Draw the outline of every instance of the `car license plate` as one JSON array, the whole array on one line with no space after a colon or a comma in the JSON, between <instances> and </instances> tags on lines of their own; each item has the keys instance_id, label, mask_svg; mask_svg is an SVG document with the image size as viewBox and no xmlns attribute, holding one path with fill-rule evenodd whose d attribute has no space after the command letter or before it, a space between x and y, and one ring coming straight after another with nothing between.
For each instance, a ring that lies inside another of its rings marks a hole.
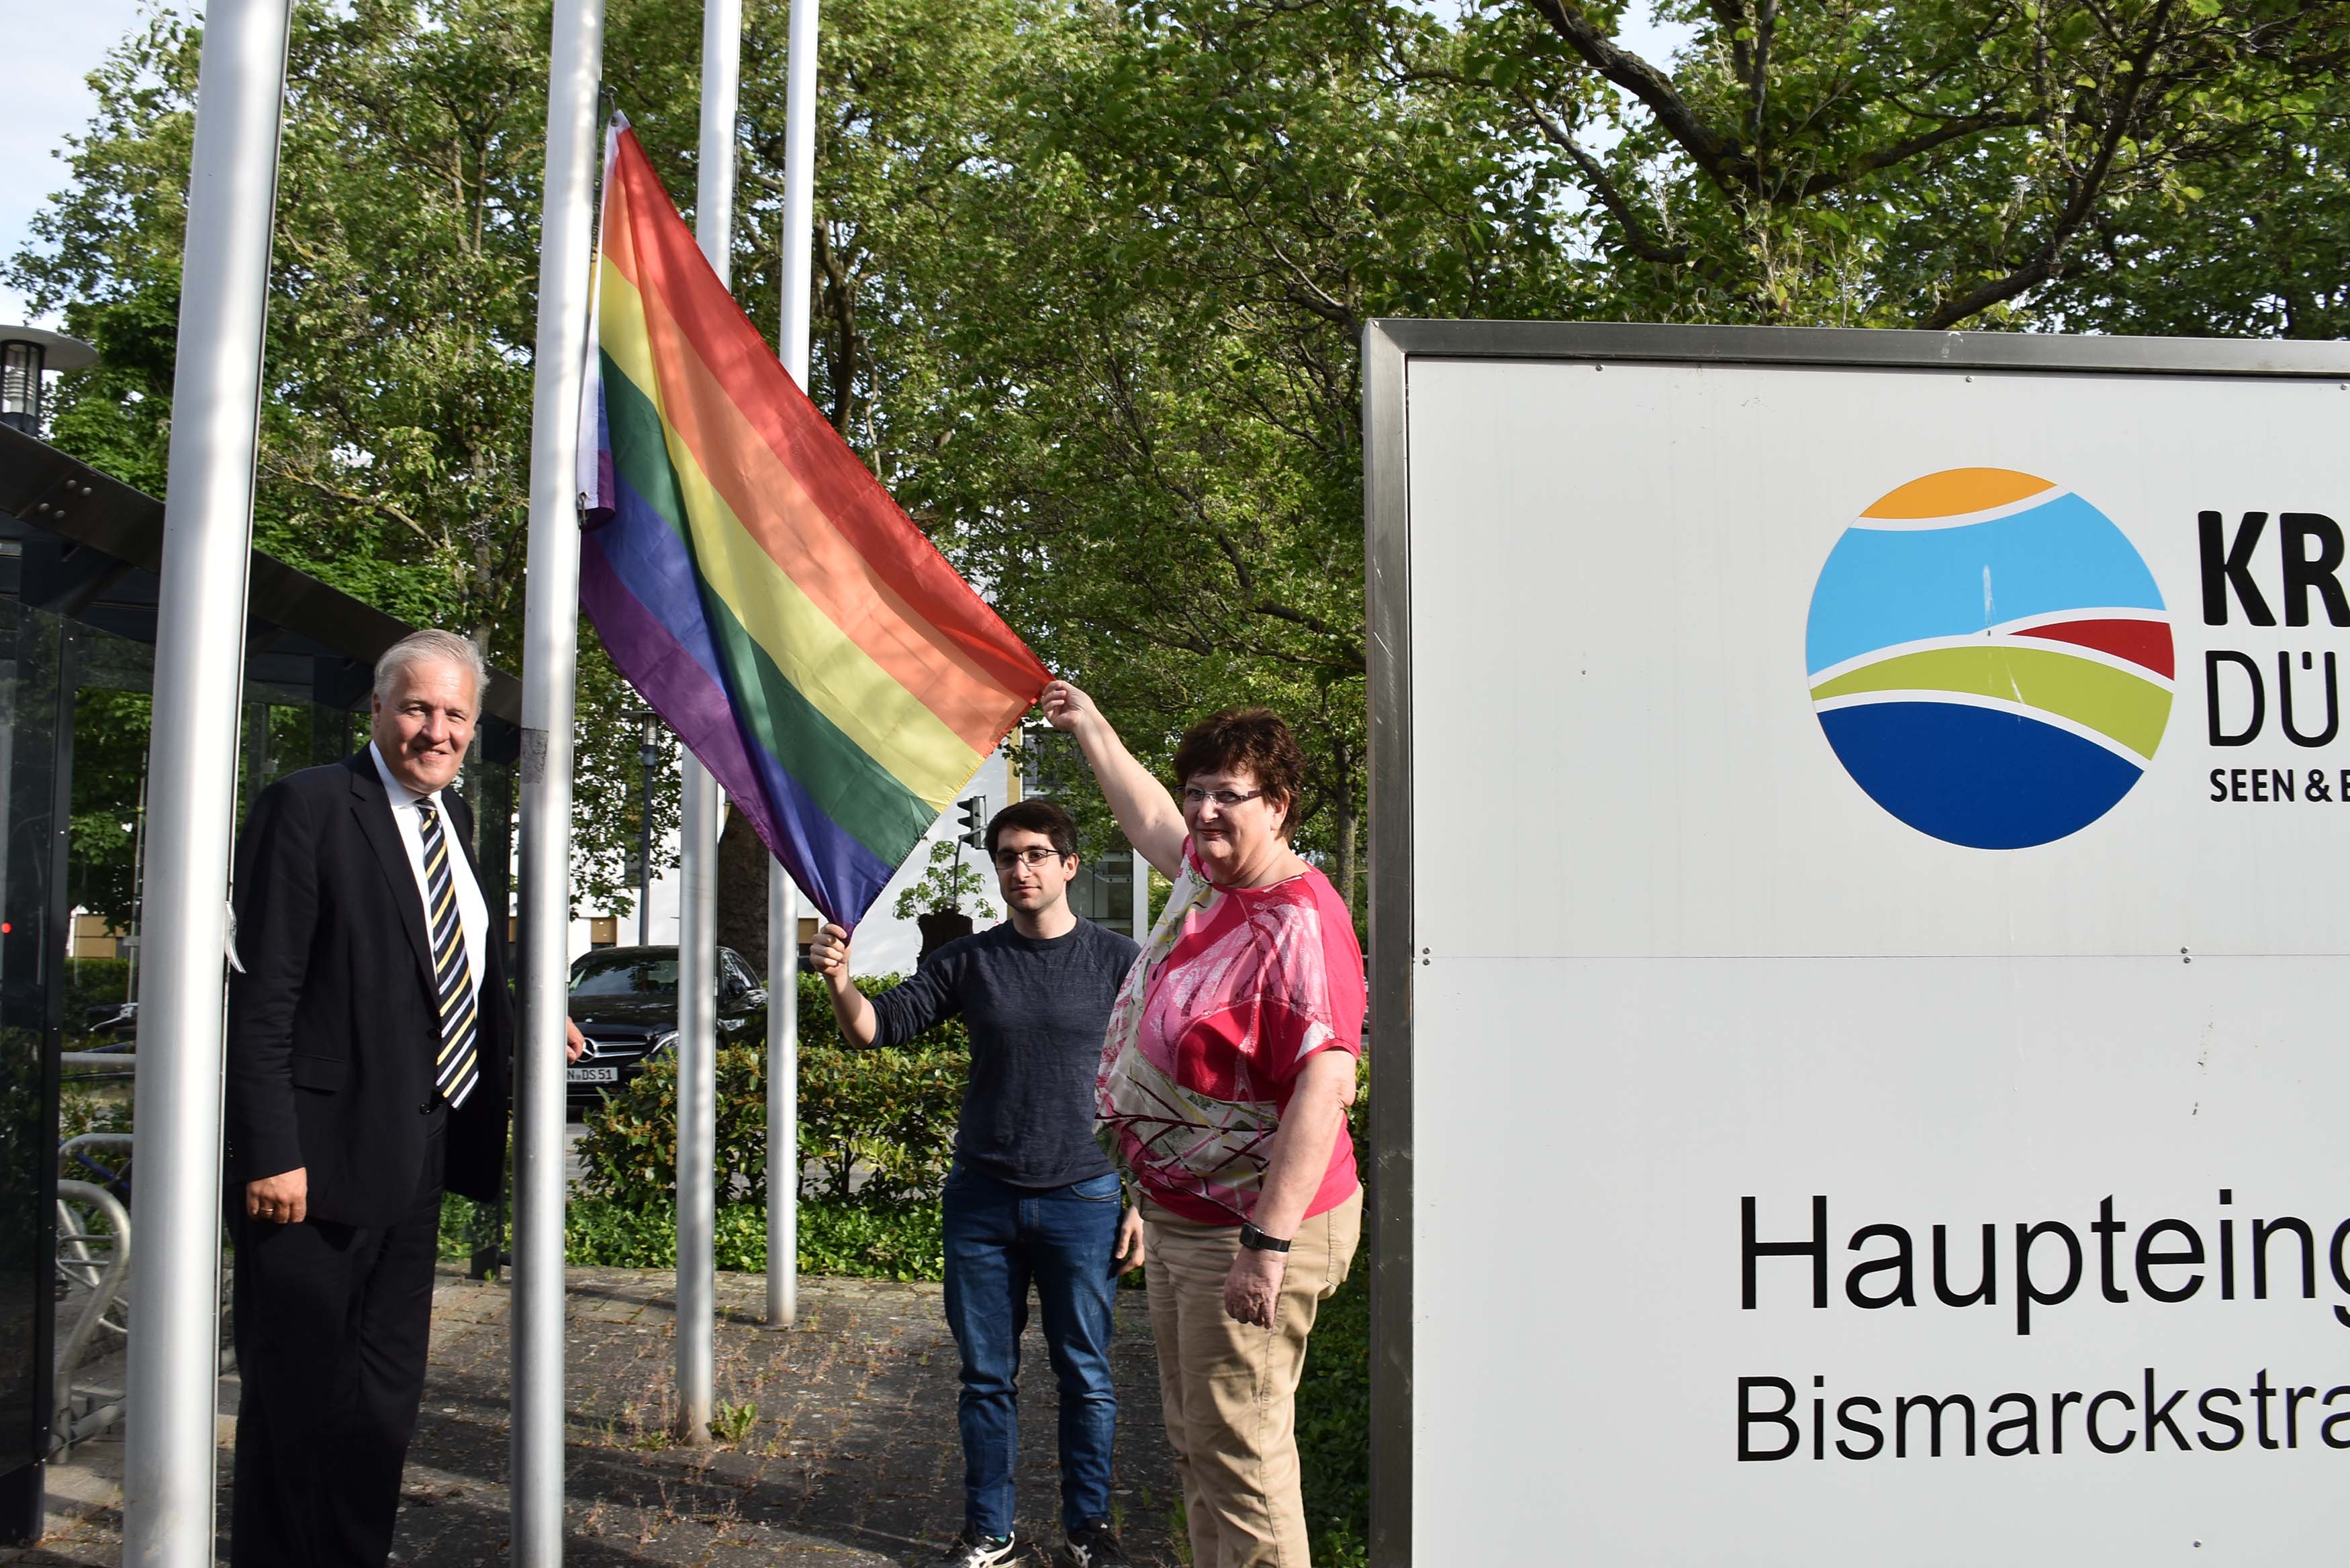
<instances>
[{"instance_id":1,"label":"car license plate","mask_svg":"<svg viewBox=\"0 0 2350 1568\"><path fill-rule=\"evenodd\" d=\"M616 1083L618 1078L618 1065L573 1065L567 1068L567 1080L572 1083Z\"/></svg>"}]
</instances>

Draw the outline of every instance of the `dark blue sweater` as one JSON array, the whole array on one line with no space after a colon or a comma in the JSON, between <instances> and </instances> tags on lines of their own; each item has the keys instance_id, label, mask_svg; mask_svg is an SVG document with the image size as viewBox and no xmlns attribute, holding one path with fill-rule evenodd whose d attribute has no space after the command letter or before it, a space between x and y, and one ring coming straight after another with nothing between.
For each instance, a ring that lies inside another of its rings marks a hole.
<instances>
[{"instance_id":1,"label":"dark blue sweater","mask_svg":"<svg viewBox=\"0 0 2350 1568\"><path fill-rule=\"evenodd\" d=\"M1130 940L1080 919L1073 931L1049 940L1023 937L1009 920L938 949L906 982L874 998L878 1047L899 1046L959 1012L965 1019L971 1040L971 1069L955 1137L957 1159L1004 1183L1038 1189L1086 1180L1113 1169L1095 1140L1095 1085L1108 1021L1119 984L1139 951Z\"/></svg>"}]
</instances>

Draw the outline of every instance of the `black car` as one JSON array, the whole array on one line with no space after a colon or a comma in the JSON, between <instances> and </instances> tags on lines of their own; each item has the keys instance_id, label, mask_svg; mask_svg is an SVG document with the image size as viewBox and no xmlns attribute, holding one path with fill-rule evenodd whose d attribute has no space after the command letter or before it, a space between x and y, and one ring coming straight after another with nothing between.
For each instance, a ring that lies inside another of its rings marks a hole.
<instances>
[{"instance_id":1,"label":"black car","mask_svg":"<svg viewBox=\"0 0 2350 1568\"><path fill-rule=\"evenodd\" d=\"M567 1070L569 1101L591 1105L608 1091L640 1075L650 1058L675 1046L678 1025L678 950L673 945L598 949L575 961L570 974L569 1013L586 1039L586 1051ZM717 1025L721 1044L745 1032L766 1006L766 994L750 967L732 949L717 949Z\"/></svg>"}]
</instances>

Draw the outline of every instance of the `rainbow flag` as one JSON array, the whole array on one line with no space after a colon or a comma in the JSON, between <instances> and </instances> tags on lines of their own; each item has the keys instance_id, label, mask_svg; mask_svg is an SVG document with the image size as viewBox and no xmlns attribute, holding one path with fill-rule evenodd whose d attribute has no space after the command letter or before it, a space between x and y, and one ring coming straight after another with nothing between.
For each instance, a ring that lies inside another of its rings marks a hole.
<instances>
[{"instance_id":1,"label":"rainbow flag","mask_svg":"<svg viewBox=\"0 0 2350 1568\"><path fill-rule=\"evenodd\" d=\"M620 670L717 780L825 917L851 927L1051 677L1033 653L944 560L796 386L707 263L624 119L609 128L581 443L582 602Z\"/></svg>"}]
</instances>

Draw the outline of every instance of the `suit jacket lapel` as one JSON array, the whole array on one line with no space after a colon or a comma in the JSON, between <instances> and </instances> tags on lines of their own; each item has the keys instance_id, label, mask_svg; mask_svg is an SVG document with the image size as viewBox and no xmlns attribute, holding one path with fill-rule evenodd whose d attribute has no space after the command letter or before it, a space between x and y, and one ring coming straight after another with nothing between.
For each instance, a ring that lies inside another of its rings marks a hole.
<instances>
[{"instance_id":1,"label":"suit jacket lapel","mask_svg":"<svg viewBox=\"0 0 2350 1568\"><path fill-rule=\"evenodd\" d=\"M347 763L352 774L352 809L359 826L390 884L395 905L399 909L428 995L437 995L421 895L410 860L392 815L390 804L370 753L364 749Z\"/></svg>"}]
</instances>

